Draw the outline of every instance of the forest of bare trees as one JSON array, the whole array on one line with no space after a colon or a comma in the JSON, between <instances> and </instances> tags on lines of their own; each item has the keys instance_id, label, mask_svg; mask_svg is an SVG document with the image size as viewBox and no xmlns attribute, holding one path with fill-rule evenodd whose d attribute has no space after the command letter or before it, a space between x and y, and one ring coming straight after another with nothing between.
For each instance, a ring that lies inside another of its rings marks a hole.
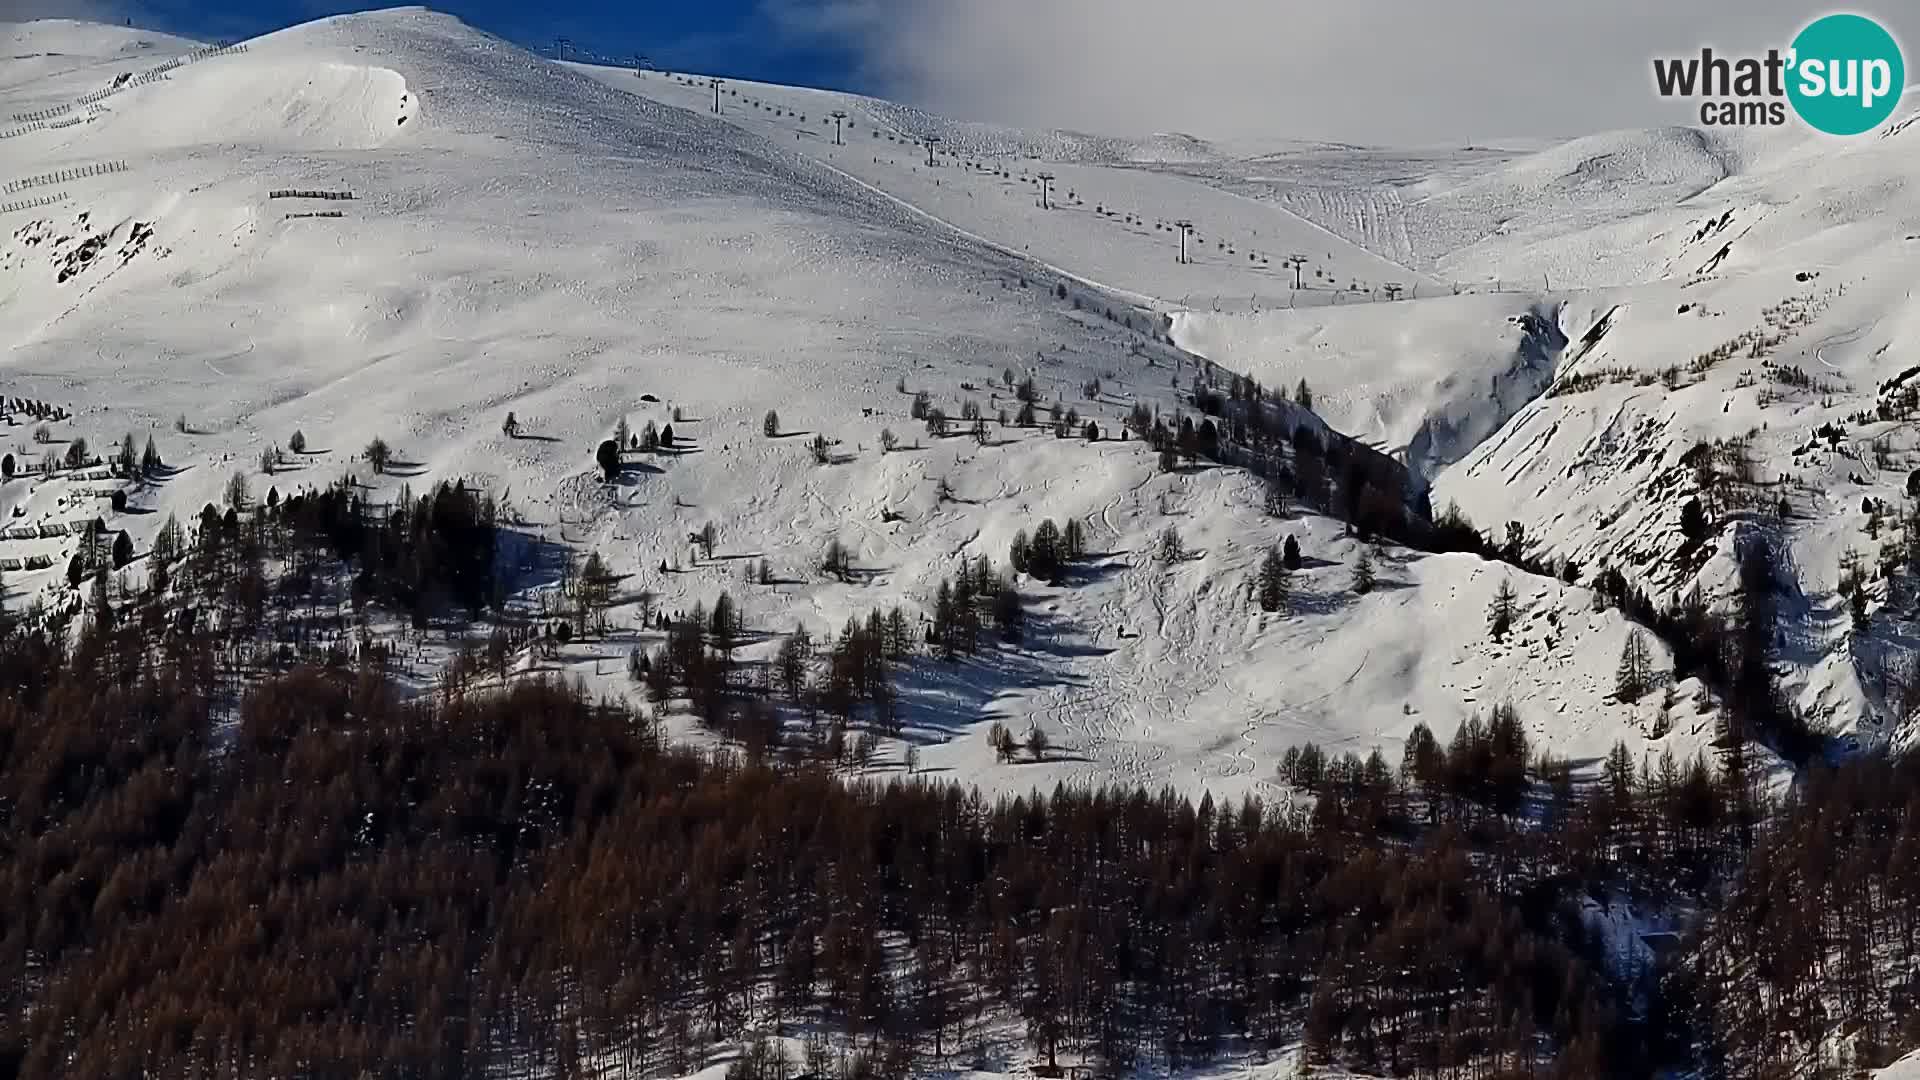
<instances>
[{"instance_id":1,"label":"forest of bare trees","mask_svg":"<svg viewBox=\"0 0 1920 1080\"><path fill-rule=\"evenodd\" d=\"M668 1075L695 1067L706 1044L748 1026L821 1020L851 1034L880 1075L905 1075L973 1052L992 1017L1019 1017L1036 1057L1177 1066L1304 1039L1311 1057L1399 1075L1647 1076L1658 1064L1696 1060L1730 1076L1779 1075L1796 1051L1774 1033L1849 1031L1884 1049L1920 1038L1912 1006L1920 961L1920 767L1869 760L1813 775L1804 795L1770 814L1704 763L1608 761L1603 783L1576 788L1563 765L1533 758L1510 710L1441 742L1417 731L1402 767L1337 758L1293 777L1319 796L1307 815L1139 790L1067 791L992 802L947 783L853 783L806 762L761 765L669 747L633 712L538 679L484 695L405 701L368 668L300 669L252 687L229 730L211 724L220 664L205 635L166 640L128 618L88 634L72 656L45 635L16 631L0 643L0 844L0 1075L89 1075L470 1076L508 1066L576 1076L590 1059ZM1626 979L1579 913L1584 897L1641 894L1718 901L1699 936L1668 967ZM100 681L88 656L134 658Z\"/></svg>"}]
</instances>

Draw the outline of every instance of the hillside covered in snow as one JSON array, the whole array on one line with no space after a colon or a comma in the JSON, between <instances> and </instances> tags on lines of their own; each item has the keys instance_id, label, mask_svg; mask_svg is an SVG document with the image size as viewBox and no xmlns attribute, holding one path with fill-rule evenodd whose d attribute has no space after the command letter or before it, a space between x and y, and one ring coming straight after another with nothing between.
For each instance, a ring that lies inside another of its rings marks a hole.
<instances>
[{"instance_id":1,"label":"hillside covered in snow","mask_svg":"<svg viewBox=\"0 0 1920 1080\"><path fill-rule=\"evenodd\" d=\"M1091 557L1068 581L1028 581L1037 632L1018 658L915 673L903 699L904 733L873 748L892 768L915 742L926 764L1014 788L1117 777L1237 794L1269 787L1280 751L1310 738L1363 752L1511 699L1557 751L1592 759L1651 722L1608 699L1625 623L1563 587L1516 582L1541 634L1522 652L1428 627L1480 621L1500 568L1381 549L1385 589L1356 597L1346 580L1364 545L1317 513L1267 514L1258 484L1231 469L1163 468L1125 421L1132 411L1191 416L1193 378L1227 379L1168 340L1209 351L1199 314L1166 317L1189 292L1293 294L1285 255L1311 246L1299 297L1348 327L1307 364L1219 349L1214 361L1277 384L1309 379L1333 427L1390 450L1416 439L1451 459L1491 433L1468 365L1435 397L1419 360L1355 365L1380 303L1331 306L1345 289L1427 281L1276 206L1147 169L1116 147L1004 137L863 100L751 86L724 89L722 116L699 111L710 90L664 75L556 66L424 11L323 21L214 53L111 28L32 23L15 46L101 57L11 90L8 113L54 113L0 139L0 163L20 187L0 257L13 397L72 413L45 425L16 413L13 453L25 473L51 448L155 440L173 475L131 488L125 515L105 514L145 552L169 513L189 521L240 477L254 501L355 477L375 503L451 480L491 493L529 541L598 554L622 583L613 622L632 628L638 608L684 612L729 593L768 654L797 623L820 634L868 611L903 606L917 627L960 559L985 556L1004 567L1015 532L1078 521ZM1510 413L1538 392L1559 345L1550 312L1516 330L1532 300L1487 294L1435 301L1495 367L1512 351L1533 357L1500 395ZM63 467L4 487L13 525L84 524L108 488ZM1273 619L1254 602L1259 560L1289 535L1302 547L1301 617ZM60 595L77 538L11 540L16 594ZM673 453L633 457L614 485L602 483L593 448L620 425L637 436L648 424L675 428ZM1041 765L995 766L982 734L993 723L1045 731L1063 753ZM561 654L561 665L626 693L625 665L588 661L600 647ZM1040 413L1074 411L1071 439L1017 421L1028 379ZM525 566L506 587L530 610L558 585ZM861 573L846 582L817 572L821 553L838 540ZM1067 157L1041 211L1030 155ZM919 392L954 421L942 438L911 412ZM1168 527L1181 532L1191 557L1168 563L1155 552ZM374 476L362 453L378 437L401 465ZM1188 265L1164 219L1195 220ZM945 132L931 169L915 139ZM750 561L786 584L742 582ZM710 554L689 541L711 523L719 538ZM837 147L825 107L849 112ZM645 636L612 637L617 656ZM1222 314L1223 341L1246 340Z\"/></svg>"}]
</instances>

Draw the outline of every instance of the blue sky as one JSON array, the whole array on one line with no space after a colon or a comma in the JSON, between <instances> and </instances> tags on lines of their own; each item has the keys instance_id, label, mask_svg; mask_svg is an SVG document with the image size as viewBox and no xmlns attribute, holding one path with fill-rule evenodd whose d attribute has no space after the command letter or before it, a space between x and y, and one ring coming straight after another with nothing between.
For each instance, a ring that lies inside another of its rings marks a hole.
<instances>
[{"instance_id":1,"label":"blue sky","mask_svg":"<svg viewBox=\"0 0 1920 1080\"><path fill-rule=\"evenodd\" d=\"M825 35L795 33L790 20L776 18L764 0L562 0L556 3L510 3L503 0L432 0L428 6L457 16L475 26L524 45L549 46L559 36L614 58L643 53L660 66L775 82L861 90L856 50ZM336 0L132 0L135 24L201 38L243 38L323 16L388 5Z\"/></svg>"},{"instance_id":2,"label":"blue sky","mask_svg":"<svg viewBox=\"0 0 1920 1080\"><path fill-rule=\"evenodd\" d=\"M870 93L969 119L1127 135L1176 131L1263 147L1280 137L1426 147L1581 135L1612 128L1698 123L1697 110L1654 93L1649 58L1693 54L1707 44L1725 55L1783 45L1830 0L1442 0L882 0L416 0L523 45L548 48L559 35L611 58L645 53L661 68ZM242 38L327 15L374 6L363 0L0 0L0 19L133 13L136 24L203 39ZM1913 0L1850 0L1847 8L1880 18L1907 47L1910 81L1920 81L1920 15Z\"/></svg>"}]
</instances>

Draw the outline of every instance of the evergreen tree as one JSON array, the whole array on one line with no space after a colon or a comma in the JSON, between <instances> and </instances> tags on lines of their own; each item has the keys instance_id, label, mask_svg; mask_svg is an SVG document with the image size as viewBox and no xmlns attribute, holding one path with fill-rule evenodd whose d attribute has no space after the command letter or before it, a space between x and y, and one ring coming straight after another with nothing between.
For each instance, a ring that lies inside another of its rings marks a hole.
<instances>
[{"instance_id":1,"label":"evergreen tree","mask_svg":"<svg viewBox=\"0 0 1920 1080\"><path fill-rule=\"evenodd\" d=\"M1050 581L1059 576L1064 560L1063 544L1059 528L1051 518L1042 522L1036 529L1027 547L1026 560L1027 572L1038 578Z\"/></svg>"},{"instance_id":2,"label":"evergreen tree","mask_svg":"<svg viewBox=\"0 0 1920 1080\"><path fill-rule=\"evenodd\" d=\"M1062 532L1063 560L1068 561L1082 559L1086 554L1085 530L1077 518L1069 518Z\"/></svg>"},{"instance_id":3,"label":"evergreen tree","mask_svg":"<svg viewBox=\"0 0 1920 1080\"><path fill-rule=\"evenodd\" d=\"M821 569L844 583L848 579L851 569L850 552L838 538L831 539L822 560Z\"/></svg>"},{"instance_id":4,"label":"evergreen tree","mask_svg":"<svg viewBox=\"0 0 1920 1080\"><path fill-rule=\"evenodd\" d=\"M775 665L782 687L791 702L799 703L806 687L807 672L812 660L812 639L804 624L798 624L790 635L782 642L776 658Z\"/></svg>"},{"instance_id":5,"label":"evergreen tree","mask_svg":"<svg viewBox=\"0 0 1920 1080\"><path fill-rule=\"evenodd\" d=\"M1034 762L1043 762L1050 747L1050 740L1043 729L1036 723L1029 731L1026 741L1028 750Z\"/></svg>"},{"instance_id":6,"label":"evergreen tree","mask_svg":"<svg viewBox=\"0 0 1920 1080\"><path fill-rule=\"evenodd\" d=\"M1680 520L1680 528L1683 536L1690 541L1697 542L1705 538L1709 531L1710 525L1698 496L1689 498L1683 505Z\"/></svg>"},{"instance_id":7,"label":"evergreen tree","mask_svg":"<svg viewBox=\"0 0 1920 1080\"><path fill-rule=\"evenodd\" d=\"M742 629L741 620L737 609L729 594L723 592L716 601L709 617L708 637L713 648L729 655L736 646Z\"/></svg>"},{"instance_id":8,"label":"evergreen tree","mask_svg":"<svg viewBox=\"0 0 1920 1080\"><path fill-rule=\"evenodd\" d=\"M898 662L908 658L912 651L912 641L907 620L904 611L896 605L889 611L886 622L886 649L889 659Z\"/></svg>"},{"instance_id":9,"label":"evergreen tree","mask_svg":"<svg viewBox=\"0 0 1920 1080\"><path fill-rule=\"evenodd\" d=\"M1516 613L1517 595L1509 579L1503 579L1489 607L1488 618L1490 634L1495 642L1501 642L1512 629Z\"/></svg>"},{"instance_id":10,"label":"evergreen tree","mask_svg":"<svg viewBox=\"0 0 1920 1080\"><path fill-rule=\"evenodd\" d=\"M1278 612L1284 607L1290 594L1290 570L1278 549L1270 549L1264 558L1259 573L1257 590L1259 606L1266 612Z\"/></svg>"},{"instance_id":11,"label":"evergreen tree","mask_svg":"<svg viewBox=\"0 0 1920 1080\"><path fill-rule=\"evenodd\" d=\"M1286 569L1290 571L1296 571L1301 567L1302 561L1301 552L1297 540L1293 535L1289 534L1284 540L1282 548L1282 557Z\"/></svg>"},{"instance_id":12,"label":"evergreen tree","mask_svg":"<svg viewBox=\"0 0 1920 1080\"><path fill-rule=\"evenodd\" d=\"M1362 548L1354 566L1352 582L1352 589L1358 595L1365 595L1373 591L1376 581L1372 555L1370 549Z\"/></svg>"},{"instance_id":13,"label":"evergreen tree","mask_svg":"<svg viewBox=\"0 0 1920 1080\"><path fill-rule=\"evenodd\" d=\"M1652 688L1653 681L1652 660L1645 634L1637 627L1630 631L1622 651L1616 671L1616 697L1623 702L1636 702Z\"/></svg>"}]
</instances>

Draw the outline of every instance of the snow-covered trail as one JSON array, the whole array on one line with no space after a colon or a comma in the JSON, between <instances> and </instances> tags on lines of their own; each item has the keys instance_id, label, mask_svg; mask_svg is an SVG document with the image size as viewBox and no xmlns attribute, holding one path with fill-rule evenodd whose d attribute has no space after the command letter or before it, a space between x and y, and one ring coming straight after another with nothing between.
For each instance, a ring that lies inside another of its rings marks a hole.
<instances>
[{"instance_id":1,"label":"snow-covered trail","mask_svg":"<svg viewBox=\"0 0 1920 1080\"><path fill-rule=\"evenodd\" d=\"M975 244L1001 252L1011 258L1030 263L1057 276L1143 306L1155 306L1163 303L1163 299L1084 277L1068 269L1048 263L1026 251L1016 250L1011 246L974 232L890 193L827 161L819 161L821 166L868 191L897 205L906 211L942 227Z\"/></svg>"}]
</instances>

